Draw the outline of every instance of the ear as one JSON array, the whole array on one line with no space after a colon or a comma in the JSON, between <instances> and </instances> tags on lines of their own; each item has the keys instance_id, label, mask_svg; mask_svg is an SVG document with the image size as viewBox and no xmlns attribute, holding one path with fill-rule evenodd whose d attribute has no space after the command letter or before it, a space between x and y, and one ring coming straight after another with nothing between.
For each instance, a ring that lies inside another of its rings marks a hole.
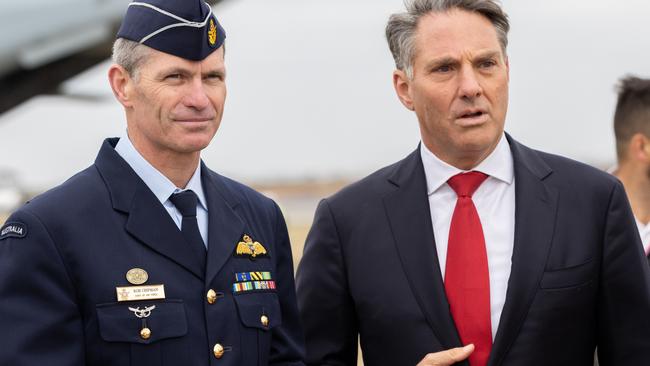
<instances>
[{"instance_id":1,"label":"ear","mask_svg":"<svg viewBox=\"0 0 650 366\"><path fill-rule=\"evenodd\" d=\"M509 58L506 54L505 58L505 62L506 72L508 83L510 78L509 71L510 71L509 64Z\"/></svg>"},{"instance_id":2,"label":"ear","mask_svg":"<svg viewBox=\"0 0 650 366\"><path fill-rule=\"evenodd\" d=\"M132 88L134 81L126 70L121 65L113 64L109 69L108 74L109 82L116 99L126 108L132 107L132 102L131 100L133 92Z\"/></svg>"},{"instance_id":3,"label":"ear","mask_svg":"<svg viewBox=\"0 0 650 366\"><path fill-rule=\"evenodd\" d=\"M650 141L641 133L637 133L632 136L628 145L628 156L632 157L634 160L647 163L650 162Z\"/></svg>"},{"instance_id":4,"label":"ear","mask_svg":"<svg viewBox=\"0 0 650 366\"><path fill-rule=\"evenodd\" d=\"M411 95L411 86L412 80L410 80L404 71L400 70L395 70L393 73L393 85L398 97L403 105L408 109L412 111L415 110L413 102Z\"/></svg>"},{"instance_id":5,"label":"ear","mask_svg":"<svg viewBox=\"0 0 650 366\"><path fill-rule=\"evenodd\" d=\"M639 137L641 148L642 151L640 155L642 159L642 161L646 163L646 164L650 164L650 140L643 134L639 133L634 136L639 135Z\"/></svg>"}]
</instances>

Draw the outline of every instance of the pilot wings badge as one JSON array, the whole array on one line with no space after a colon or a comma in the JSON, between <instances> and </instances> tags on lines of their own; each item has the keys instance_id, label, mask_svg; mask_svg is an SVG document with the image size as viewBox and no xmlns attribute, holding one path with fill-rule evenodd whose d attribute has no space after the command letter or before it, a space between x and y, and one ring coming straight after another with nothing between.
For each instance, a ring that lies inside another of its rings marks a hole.
<instances>
[{"instance_id":1,"label":"pilot wings badge","mask_svg":"<svg viewBox=\"0 0 650 366\"><path fill-rule=\"evenodd\" d=\"M248 257L254 260L256 257L267 256L267 251L264 246L260 243L254 240L248 235L244 235L241 241L237 245L236 252L236 256L243 257Z\"/></svg>"}]
</instances>

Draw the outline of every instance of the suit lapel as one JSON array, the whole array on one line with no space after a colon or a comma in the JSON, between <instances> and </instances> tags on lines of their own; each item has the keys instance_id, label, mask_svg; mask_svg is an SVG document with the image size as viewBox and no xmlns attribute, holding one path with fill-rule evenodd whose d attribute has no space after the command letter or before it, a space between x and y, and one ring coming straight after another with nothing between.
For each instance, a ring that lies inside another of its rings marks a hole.
<instances>
[{"instance_id":1,"label":"suit lapel","mask_svg":"<svg viewBox=\"0 0 650 366\"><path fill-rule=\"evenodd\" d=\"M557 190L545 183L544 179L552 173L551 169L547 166L535 152L521 145L507 135L513 155L515 176L515 233L512 263L506 298L488 365L500 365L513 342L517 336L536 293L544 270L554 230L558 196Z\"/></svg>"},{"instance_id":2,"label":"suit lapel","mask_svg":"<svg viewBox=\"0 0 650 366\"><path fill-rule=\"evenodd\" d=\"M188 245L177 226L164 208L153 194L144 183L140 183L133 198L126 226L127 231L147 246L184 267L203 280L204 276L204 270L201 266L201 262L196 257L193 251L189 250Z\"/></svg>"},{"instance_id":3,"label":"suit lapel","mask_svg":"<svg viewBox=\"0 0 650 366\"><path fill-rule=\"evenodd\" d=\"M208 203L209 226L208 231L208 256L206 274L206 278L208 283L217 275L228 259L232 257L237 244L244 234L244 222L235 211L239 204L234 198L231 191L224 185L223 178L212 172L204 165L202 167L203 177L202 175L204 189Z\"/></svg>"},{"instance_id":4,"label":"suit lapel","mask_svg":"<svg viewBox=\"0 0 650 366\"><path fill-rule=\"evenodd\" d=\"M160 202L146 185L114 149L118 139L106 139L94 163L105 182L109 191L114 209L126 213L128 217L125 227L126 231L148 247L184 267L202 280L205 272L201 267L199 262L187 248L182 234Z\"/></svg>"},{"instance_id":5,"label":"suit lapel","mask_svg":"<svg viewBox=\"0 0 650 366\"><path fill-rule=\"evenodd\" d=\"M385 208L401 262L415 297L434 333L444 349L460 346L460 341L450 313L436 251L427 193L426 180L419 151L419 148L399 164L396 171L389 181L396 186L395 190L384 197Z\"/></svg>"}]
</instances>

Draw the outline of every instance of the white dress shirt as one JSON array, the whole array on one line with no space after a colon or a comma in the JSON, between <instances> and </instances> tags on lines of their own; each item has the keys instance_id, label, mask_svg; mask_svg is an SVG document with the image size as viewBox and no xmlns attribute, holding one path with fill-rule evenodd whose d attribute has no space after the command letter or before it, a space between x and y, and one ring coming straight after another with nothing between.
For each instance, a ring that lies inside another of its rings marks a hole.
<instances>
[{"instance_id":1,"label":"white dress shirt","mask_svg":"<svg viewBox=\"0 0 650 366\"><path fill-rule=\"evenodd\" d=\"M637 219L635 218L636 223L640 236L642 243L646 255L647 257L650 252L650 223L646 224L644 224Z\"/></svg>"},{"instance_id":2,"label":"white dress shirt","mask_svg":"<svg viewBox=\"0 0 650 366\"><path fill-rule=\"evenodd\" d=\"M515 212L515 190L513 158L507 141L504 134L494 151L473 170L487 174L488 178L481 184L472 197L481 222L485 238L489 275L492 336L495 337L506 296L508 279L510 275L514 240ZM421 144L421 153L427 184L430 211L440 268L444 279L449 232L452 216L458 196L447 183L448 179L459 173L465 172L442 161Z\"/></svg>"},{"instance_id":3,"label":"white dress shirt","mask_svg":"<svg viewBox=\"0 0 650 366\"><path fill-rule=\"evenodd\" d=\"M115 150L132 168L154 194L167 211L180 230L183 216L169 199L172 194L188 190L194 191L198 197L197 210L197 222L203 241L207 249L208 237L208 220L207 203L202 186L201 177L201 164L199 163L193 175L187 185L184 189L179 188L146 160L136 149L128 137L121 137L116 145Z\"/></svg>"}]
</instances>

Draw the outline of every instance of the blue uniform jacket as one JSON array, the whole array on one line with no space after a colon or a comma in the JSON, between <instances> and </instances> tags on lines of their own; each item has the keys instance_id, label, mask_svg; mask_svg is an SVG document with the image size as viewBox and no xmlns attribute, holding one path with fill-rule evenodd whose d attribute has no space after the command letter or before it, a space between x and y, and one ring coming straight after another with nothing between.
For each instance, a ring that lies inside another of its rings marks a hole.
<instances>
[{"instance_id":1,"label":"blue uniform jacket","mask_svg":"<svg viewBox=\"0 0 650 366\"><path fill-rule=\"evenodd\" d=\"M174 222L146 185L114 150L117 139L108 139L104 143L94 164L59 186L39 196L21 208L8 219L0 245L0 365L23 366L62 365L139 365L222 365L227 366L280 365L303 365L303 339L297 313L291 252L286 226L280 210L274 202L251 189L202 167L202 178L209 209L209 239L206 269L200 267ZM119 302L115 288L133 286L125 276L131 268L141 268L148 273L147 285L164 285L165 299ZM236 254L245 234L262 245L267 255ZM130 308L154 307L145 325ZM251 273L267 272L263 286L251 280ZM152 331L147 340L139 334L144 325ZM205 295L214 290L217 299L211 304ZM215 347L224 349L219 358L215 355Z\"/></svg>"}]
</instances>

